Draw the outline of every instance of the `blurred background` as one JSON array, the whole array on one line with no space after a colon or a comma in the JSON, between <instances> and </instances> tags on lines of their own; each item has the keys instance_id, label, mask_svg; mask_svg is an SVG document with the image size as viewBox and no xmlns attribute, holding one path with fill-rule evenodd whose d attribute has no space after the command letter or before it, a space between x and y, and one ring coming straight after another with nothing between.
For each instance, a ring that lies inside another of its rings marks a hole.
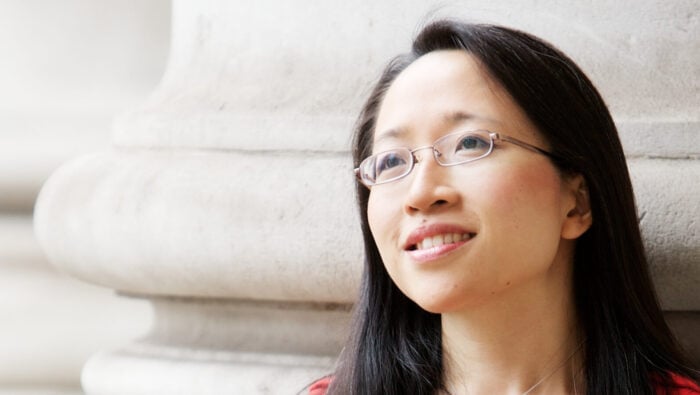
<instances>
[{"instance_id":1,"label":"blurred background","mask_svg":"<svg viewBox=\"0 0 700 395\"><path fill-rule=\"evenodd\" d=\"M113 290L90 285L62 274L48 264L35 239L32 229L32 215L35 199L42 183L56 167L70 158L86 153L104 150L109 146L111 124L114 116L138 105L156 85L165 67L169 44L170 2L166 0L67 0L58 2L37 0L3 0L0 4L0 394L79 394L80 369L90 355L106 347L121 345L145 332L151 322L151 312L147 302L118 297ZM129 317L128 321L115 320L114 317Z\"/></svg>"}]
</instances>

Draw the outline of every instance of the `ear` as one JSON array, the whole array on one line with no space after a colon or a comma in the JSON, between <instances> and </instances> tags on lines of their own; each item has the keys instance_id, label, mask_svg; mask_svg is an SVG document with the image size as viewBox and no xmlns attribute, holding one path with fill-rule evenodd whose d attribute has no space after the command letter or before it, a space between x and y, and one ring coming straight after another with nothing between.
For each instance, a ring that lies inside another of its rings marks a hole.
<instances>
[{"instance_id":1,"label":"ear","mask_svg":"<svg viewBox=\"0 0 700 395\"><path fill-rule=\"evenodd\" d=\"M590 205L589 191L583 176L579 174L567 177L562 185L564 194L563 219L561 234L561 238L572 240L578 238L589 229L593 221Z\"/></svg>"}]
</instances>

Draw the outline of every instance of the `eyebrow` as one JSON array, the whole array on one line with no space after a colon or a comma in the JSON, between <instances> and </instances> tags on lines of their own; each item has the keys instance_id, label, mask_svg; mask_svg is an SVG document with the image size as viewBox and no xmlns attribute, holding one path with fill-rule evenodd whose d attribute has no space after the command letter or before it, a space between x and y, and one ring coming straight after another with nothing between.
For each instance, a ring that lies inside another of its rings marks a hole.
<instances>
[{"instance_id":1,"label":"eyebrow","mask_svg":"<svg viewBox=\"0 0 700 395\"><path fill-rule=\"evenodd\" d=\"M457 111L446 112L442 117L442 123L449 126L468 120L484 120L494 122L499 122L493 119L457 110ZM398 127L385 130L375 136L374 142L375 144L383 140L402 138L407 133L407 129L404 127Z\"/></svg>"},{"instance_id":2,"label":"eyebrow","mask_svg":"<svg viewBox=\"0 0 700 395\"><path fill-rule=\"evenodd\" d=\"M465 120L478 119L486 119L488 118L478 116L473 114L461 111L453 111L443 115L443 122L450 124L458 123Z\"/></svg>"}]
</instances>

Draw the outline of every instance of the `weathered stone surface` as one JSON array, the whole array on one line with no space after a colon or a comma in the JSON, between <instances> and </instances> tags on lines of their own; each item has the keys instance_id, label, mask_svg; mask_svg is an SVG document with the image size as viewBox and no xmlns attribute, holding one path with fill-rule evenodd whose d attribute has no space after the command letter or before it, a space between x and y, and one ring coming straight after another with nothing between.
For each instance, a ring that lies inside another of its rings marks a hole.
<instances>
[{"instance_id":1,"label":"weathered stone surface","mask_svg":"<svg viewBox=\"0 0 700 395\"><path fill-rule=\"evenodd\" d=\"M53 175L42 191L35 214L36 235L52 261L64 270L86 280L121 290L135 293L327 302L350 302L354 296L360 272L362 248L355 214L352 173L346 155L326 154L308 155L301 153L275 155L245 152L167 151L132 150L99 154L79 159L65 166Z\"/></svg>"},{"instance_id":2,"label":"weathered stone surface","mask_svg":"<svg viewBox=\"0 0 700 395\"><path fill-rule=\"evenodd\" d=\"M85 366L82 385L88 394L110 395L125 394L163 395L178 394L293 394L301 391L314 379L330 374L337 353L345 337L348 324L348 312L346 307L334 305L254 302L217 300L169 299L154 299L156 321L152 333L138 341L117 351L95 355Z\"/></svg>"},{"instance_id":3,"label":"weathered stone surface","mask_svg":"<svg viewBox=\"0 0 700 395\"><path fill-rule=\"evenodd\" d=\"M674 332L680 343L693 360L695 369L700 365L700 336L697 335L700 333L700 312L696 311L689 311L667 312L665 314L666 319Z\"/></svg>"},{"instance_id":4,"label":"weathered stone surface","mask_svg":"<svg viewBox=\"0 0 700 395\"><path fill-rule=\"evenodd\" d=\"M700 205L698 198L700 194L700 161L694 160L662 159L637 159L629 161L630 172L633 179L641 227L648 256L652 266L652 272L662 304L668 310L689 310L700 311L700 222Z\"/></svg>"},{"instance_id":5,"label":"weathered stone surface","mask_svg":"<svg viewBox=\"0 0 700 395\"><path fill-rule=\"evenodd\" d=\"M627 159L647 158L664 159L683 159L697 161L700 157L700 121L682 122L649 121L623 122L616 123ZM676 167L682 167L686 164L692 164L693 162L678 162Z\"/></svg>"},{"instance_id":6,"label":"weathered stone surface","mask_svg":"<svg viewBox=\"0 0 700 395\"><path fill-rule=\"evenodd\" d=\"M443 16L508 25L541 36L558 46L578 62L600 89L617 119L623 122L698 122L700 103L699 58L700 12L694 0L675 1L672 7L660 1L616 1L598 0L585 2L529 1L437 1L373 2L314 1L299 8L297 4L265 0L254 3L207 0L198 2L174 1L173 40L168 68L160 86L140 109L121 116L115 127L115 142L120 145L196 147L250 149L288 149L347 150L346 132L370 86L390 57L409 49L412 36L427 21Z\"/></svg>"}]
</instances>

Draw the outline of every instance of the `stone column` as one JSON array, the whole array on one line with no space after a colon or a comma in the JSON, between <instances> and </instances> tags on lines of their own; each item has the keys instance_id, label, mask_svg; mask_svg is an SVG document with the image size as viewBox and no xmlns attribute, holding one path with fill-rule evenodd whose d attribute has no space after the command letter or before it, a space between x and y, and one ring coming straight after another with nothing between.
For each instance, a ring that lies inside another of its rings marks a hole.
<instances>
[{"instance_id":1,"label":"stone column","mask_svg":"<svg viewBox=\"0 0 700 395\"><path fill-rule=\"evenodd\" d=\"M173 3L171 54L165 77L144 106L116 120L111 150L73 160L55 173L41 191L35 222L40 242L53 263L74 276L153 302L156 321L149 335L119 349L94 356L83 370L83 384L87 394L188 394L197 393L292 394L312 380L330 371L345 335L349 307L354 298L360 274L362 249L353 200L349 132L362 100L388 58L408 49L412 35L426 15L447 15L520 27L553 41L582 64L606 96L621 128L637 190L643 226L664 305L684 330L698 326L700 301L696 291L700 274L697 194L700 169L698 158L698 107L697 48L691 44L700 27L692 2L681 2L668 11L661 1L638 6L633 0L588 2L586 7L553 1L495 2L487 7L476 1L436 2L316 1L302 6L293 2L209 0ZM698 338L690 332L683 340L697 347Z\"/></svg>"}]
</instances>

